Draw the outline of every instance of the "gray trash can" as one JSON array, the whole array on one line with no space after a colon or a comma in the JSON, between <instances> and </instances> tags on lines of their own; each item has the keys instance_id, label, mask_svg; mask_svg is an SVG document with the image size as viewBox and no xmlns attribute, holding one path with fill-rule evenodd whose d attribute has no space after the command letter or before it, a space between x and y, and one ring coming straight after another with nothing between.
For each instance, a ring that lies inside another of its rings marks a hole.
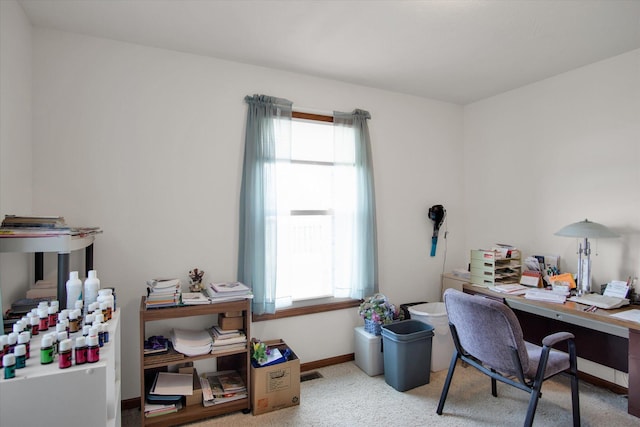
<instances>
[{"instance_id":1,"label":"gray trash can","mask_svg":"<svg viewBox=\"0 0 640 427\"><path fill-rule=\"evenodd\" d=\"M429 383L430 379L431 351L433 333L434 327L418 320L409 319L383 326L381 333L383 340L384 373L386 383L399 391L405 391Z\"/></svg>"}]
</instances>

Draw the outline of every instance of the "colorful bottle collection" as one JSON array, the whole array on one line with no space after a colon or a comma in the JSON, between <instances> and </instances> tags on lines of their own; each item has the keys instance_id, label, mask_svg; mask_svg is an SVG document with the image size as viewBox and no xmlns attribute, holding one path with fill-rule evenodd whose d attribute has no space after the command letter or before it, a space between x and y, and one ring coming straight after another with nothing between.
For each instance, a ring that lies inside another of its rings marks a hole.
<instances>
[{"instance_id":1,"label":"colorful bottle collection","mask_svg":"<svg viewBox=\"0 0 640 427\"><path fill-rule=\"evenodd\" d=\"M100 289L95 270L92 270L85 282L85 295L89 300L82 300L82 285L78 295L77 272L71 272L67 288L68 292L67 309L59 310L58 301L42 302L14 324L11 333L0 336L0 369L4 380L15 378L24 368L28 368L31 354L31 341L35 336L40 335L39 361L41 365L50 365L57 361L58 369L67 369L74 365L81 365L87 363L97 363L100 359L100 348L109 342L108 322L115 308L115 300L111 289ZM83 308L86 313L83 317Z\"/></svg>"}]
</instances>

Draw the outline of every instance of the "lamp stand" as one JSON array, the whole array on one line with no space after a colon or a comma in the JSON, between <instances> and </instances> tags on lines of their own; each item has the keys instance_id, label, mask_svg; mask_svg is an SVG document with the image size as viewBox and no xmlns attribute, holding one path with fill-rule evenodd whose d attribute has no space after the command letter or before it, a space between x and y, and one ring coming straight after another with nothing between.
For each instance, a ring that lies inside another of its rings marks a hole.
<instances>
[{"instance_id":1,"label":"lamp stand","mask_svg":"<svg viewBox=\"0 0 640 427\"><path fill-rule=\"evenodd\" d=\"M578 281L577 288L578 296L582 296L591 293L591 269L590 256L591 252L590 247L590 243L587 238L584 238L584 248L581 242L579 246L578 277Z\"/></svg>"}]
</instances>

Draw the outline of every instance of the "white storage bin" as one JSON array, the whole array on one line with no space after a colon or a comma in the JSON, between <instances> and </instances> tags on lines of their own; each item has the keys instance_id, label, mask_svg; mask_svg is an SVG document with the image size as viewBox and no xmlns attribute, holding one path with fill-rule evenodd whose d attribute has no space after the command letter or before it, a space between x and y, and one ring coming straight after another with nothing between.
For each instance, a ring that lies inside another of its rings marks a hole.
<instances>
[{"instance_id":1,"label":"white storage bin","mask_svg":"<svg viewBox=\"0 0 640 427\"><path fill-rule=\"evenodd\" d=\"M384 358L382 350L382 339L381 335L374 335L365 331L363 326L355 327L355 362L357 366L370 376L376 376L384 373Z\"/></svg>"},{"instance_id":2,"label":"white storage bin","mask_svg":"<svg viewBox=\"0 0 640 427\"><path fill-rule=\"evenodd\" d=\"M453 352L454 346L449 327L445 304L442 302L434 302L409 307L411 319L416 319L434 327L434 335L432 339L431 364L431 371L435 372L448 369Z\"/></svg>"}]
</instances>

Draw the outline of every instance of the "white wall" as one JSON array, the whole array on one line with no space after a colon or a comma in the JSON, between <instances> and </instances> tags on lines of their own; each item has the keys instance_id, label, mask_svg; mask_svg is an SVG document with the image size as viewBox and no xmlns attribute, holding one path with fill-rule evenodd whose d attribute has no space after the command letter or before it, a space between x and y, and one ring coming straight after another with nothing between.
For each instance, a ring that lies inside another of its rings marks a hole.
<instances>
[{"instance_id":1,"label":"white wall","mask_svg":"<svg viewBox=\"0 0 640 427\"><path fill-rule=\"evenodd\" d=\"M427 218L428 207L439 202L447 207L449 229L447 267L466 264L466 250L463 246L462 177L459 161L462 155L462 107L368 88L193 55L53 31L35 29L34 33L33 210L64 216L71 225L100 225L104 231L95 243L95 266L103 285L115 286L123 318L123 399L138 397L138 306L148 278L173 275L187 280L187 272L195 266L206 271L206 280L233 280L236 270L238 223L237 218L246 109L244 95L259 93L288 98L297 106L321 111L367 109L373 117L370 123L374 161L378 220L380 288L396 304L421 300L438 301L445 245L442 240L436 258L428 257L432 224ZM252 324L252 335L261 339L285 338L304 362L353 353L353 327L362 323L353 309ZM49 272L54 278L53 261Z\"/></svg>"},{"instance_id":2,"label":"white wall","mask_svg":"<svg viewBox=\"0 0 640 427\"><path fill-rule=\"evenodd\" d=\"M32 48L31 27L21 7L14 1L1 1L0 6L0 216L3 219L6 214L23 214L32 212L32 152L31 137L32 133L31 98L32 66ZM2 294L0 300L0 308L3 314L10 306L11 301L24 297L24 289L34 277L30 267L32 263L29 256L24 254L1 254L0 259L0 287Z\"/></svg>"},{"instance_id":3,"label":"white wall","mask_svg":"<svg viewBox=\"0 0 640 427\"><path fill-rule=\"evenodd\" d=\"M603 239L592 242L592 273L594 286L640 274L640 49L593 64L464 107L464 137L466 220L466 247L479 248L498 242L507 242L522 248L525 254L557 254L561 256L563 270L575 272L577 266L576 243L574 239L554 236L555 232L567 224L587 219L606 225L623 237L616 239Z\"/></svg>"},{"instance_id":4,"label":"white wall","mask_svg":"<svg viewBox=\"0 0 640 427\"><path fill-rule=\"evenodd\" d=\"M623 234L622 239L598 241L599 256L594 258L594 278L597 283L638 273L639 267L639 116L640 51L632 52L467 106L459 106L352 85L192 55L46 30L28 31L28 24L15 2L2 2L2 76L0 213L63 214L72 225L100 225L104 230L95 245L95 263L103 285L116 286L123 319L123 400L138 396L138 307L146 279L156 276L176 276L186 279L187 270L197 266L207 272L206 280L231 280L236 275L237 211L246 107L242 100L246 94L260 93L290 98L297 106L321 111L369 109L377 194L381 290L396 303L439 299L439 272L468 263L468 249L500 242L517 244L526 252L560 253L566 270L575 265L574 241L552 235L563 225L588 217ZM353 352L353 326L360 323L353 309L252 324L252 335L264 339L283 337L306 362ZM14 254L0 255L2 292L23 292L32 276L30 263L13 264ZM428 207L439 202L447 207L448 240L441 239L436 259L428 257L432 224L426 217ZM55 278L55 258L47 258L48 277ZM81 257L73 256L71 268L81 268ZM8 135L7 119L18 132ZM444 268L444 248L449 247Z\"/></svg>"},{"instance_id":5,"label":"white wall","mask_svg":"<svg viewBox=\"0 0 640 427\"><path fill-rule=\"evenodd\" d=\"M586 218L605 225L620 234L621 238L592 241L592 282L594 290L613 279L626 280L629 275L639 276L640 270L640 49L466 106L464 110L464 141L467 248L480 248L498 242L508 242L520 247L525 255L540 254L560 254L562 271L577 272L577 240L553 235L563 226ZM580 370L623 386L628 386L628 375L582 359L578 361Z\"/></svg>"}]
</instances>

